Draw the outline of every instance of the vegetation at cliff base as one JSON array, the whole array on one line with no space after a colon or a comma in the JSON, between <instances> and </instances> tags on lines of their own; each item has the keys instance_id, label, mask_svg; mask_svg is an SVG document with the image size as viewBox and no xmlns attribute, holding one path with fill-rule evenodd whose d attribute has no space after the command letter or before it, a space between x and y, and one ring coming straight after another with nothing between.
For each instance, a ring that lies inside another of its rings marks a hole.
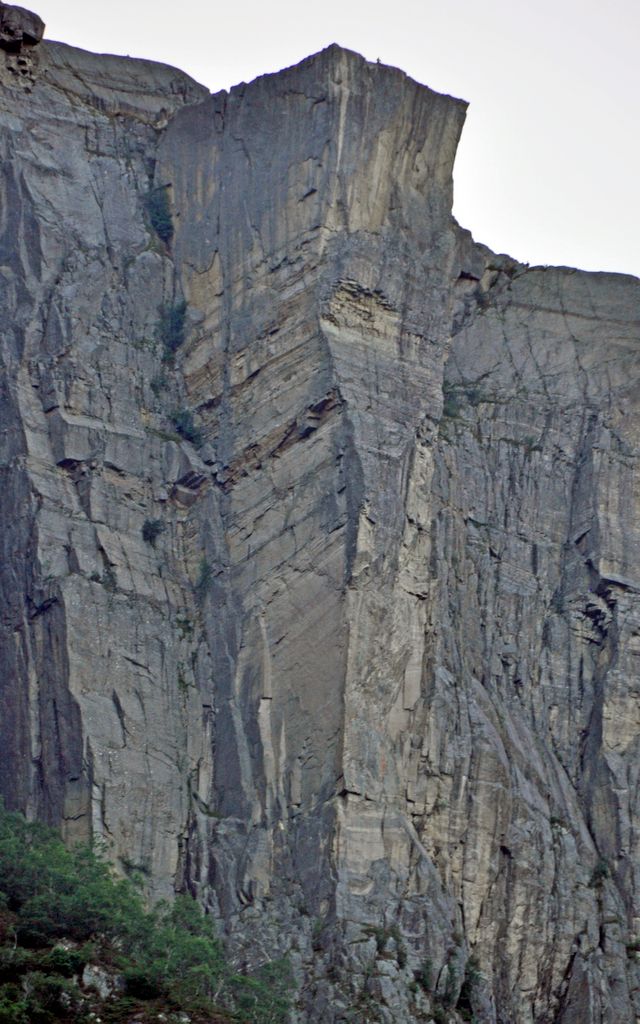
<instances>
[{"instance_id":1,"label":"vegetation at cliff base","mask_svg":"<svg viewBox=\"0 0 640 1024\"><path fill-rule=\"evenodd\" d=\"M167 1022L189 1019L194 1024L220 1024L233 1021L248 1024L280 1024L287 1019L291 983L286 962L272 962L250 976L233 971L211 921L192 898L180 895L175 902L148 909L133 882L115 878L107 862L87 846L67 849L53 830L7 811L0 803L0 1024L51 1024L56 1021L89 1024L98 1018L105 1024L148 1024L162 1013Z\"/></svg>"}]
</instances>

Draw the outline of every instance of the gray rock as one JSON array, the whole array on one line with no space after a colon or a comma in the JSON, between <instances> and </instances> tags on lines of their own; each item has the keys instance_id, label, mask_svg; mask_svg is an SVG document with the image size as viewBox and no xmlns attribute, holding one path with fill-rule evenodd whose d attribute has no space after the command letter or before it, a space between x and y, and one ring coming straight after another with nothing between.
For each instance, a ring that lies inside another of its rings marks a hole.
<instances>
[{"instance_id":1,"label":"gray rock","mask_svg":"<svg viewBox=\"0 0 640 1024\"><path fill-rule=\"evenodd\" d=\"M10 52L20 52L23 47L31 47L37 45L43 37L45 26L41 18L37 15L21 7L4 4L0 4L0 48Z\"/></svg>"},{"instance_id":2,"label":"gray rock","mask_svg":"<svg viewBox=\"0 0 640 1024\"><path fill-rule=\"evenodd\" d=\"M83 971L81 980L84 987L93 989L97 992L101 999L107 999L115 994L123 992L125 987L122 976L115 975L98 965L86 964Z\"/></svg>"},{"instance_id":3,"label":"gray rock","mask_svg":"<svg viewBox=\"0 0 640 1024\"><path fill-rule=\"evenodd\" d=\"M627 952L640 932L637 783L640 544L637 535L639 283L629 277L525 266L476 244L451 218L452 165L466 106L334 45L294 68L214 96L174 69L43 43L22 89L9 54L0 54L1 231L0 517L1 521L0 788L11 806L61 825L66 838L107 838L117 868L142 873L154 898L188 885L222 922L239 961L257 965L292 948L300 989L299 1021L331 1023L351 1019L419 1021L472 985L474 1012L482 1022L631 1022L640 1014L637 958ZM188 300L188 331L171 364L158 343L160 314L178 295ZM148 195L166 185L174 230L169 242L154 231ZM191 409L204 444L176 440L172 415ZM154 546L142 538L146 520L162 524Z\"/></svg>"}]
</instances>

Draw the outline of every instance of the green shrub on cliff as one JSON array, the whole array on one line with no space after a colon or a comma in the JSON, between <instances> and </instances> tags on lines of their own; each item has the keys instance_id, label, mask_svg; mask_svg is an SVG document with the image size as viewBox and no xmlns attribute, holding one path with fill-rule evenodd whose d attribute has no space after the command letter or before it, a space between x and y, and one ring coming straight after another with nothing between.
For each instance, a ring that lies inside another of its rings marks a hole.
<instances>
[{"instance_id":1,"label":"green shrub on cliff","mask_svg":"<svg viewBox=\"0 0 640 1024\"><path fill-rule=\"evenodd\" d=\"M187 303L182 300L178 302L165 304L159 308L158 336L163 348L163 361L172 363L176 352L184 344L186 337L186 323Z\"/></svg>"},{"instance_id":2,"label":"green shrub on cliff","mask_svg":"<svg viewBox=\"0 0 640 1024\"><path fill-rule=\"evenodd\" d=\"M113 1023L134 1016L143 1021L162 1012L171 1014L186 1011L196 1022L226 1020L272 1024L287 1020L290 980L285 962L268 965L252 976L239 975L229 966L211 920L189 896L178 896L174 903L147 909L132 881L115 879L110 867L96 852L86 847L66 848L55 831L6 811L0 802L0 1024L49 1024L56 1021L83 1022L93 1013ZM110 996L98 996L79 982L86 964L102 969L115 981Z\"/></svg>"},{"instance_id":3,"label":"green shrub on cliff","mask_svg":"<svg viewBox=\"0 0 640 1024\"><path fill-rule=\"evenodd\" d=\"M168 186L161 186L150 189L145 198L145 205L151 226L161 240L168 244L173 236L174 230L168 193Z\"/></svg>"},{"instance_id":4,"label":"green shrub on cliff","mask_svg":"<svg viewBox=\"0 0 640 1024\"><path fill-rule=\"evenodd\" d=\"M202 445L202 433L196 425L192 411L188 409L177 409L172 413L171 420L178 434L186 440L197 446Z\"/></svg>"}]
</instances>

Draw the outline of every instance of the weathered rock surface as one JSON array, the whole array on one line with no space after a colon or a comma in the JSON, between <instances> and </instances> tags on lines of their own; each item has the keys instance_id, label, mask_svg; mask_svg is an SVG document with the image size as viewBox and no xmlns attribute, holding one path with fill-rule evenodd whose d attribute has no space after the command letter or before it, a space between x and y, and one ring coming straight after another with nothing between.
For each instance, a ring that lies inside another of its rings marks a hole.
<instances>
[{"instance_id":1,"label":"weathered rock surface","mask_svg":"<svg viewBox=\"0 0 640 1024\"><path fill-rule=\"evenodd\" d=\"M451 219L452 167L465 106L335 46L291 69L214 96L174 69L43 43L28 75L17 75L9 54L0 68L2 388L0 411L2 793L12 805L62 825L68 837L100 837L122 871L142 871L156 896L186 885L219 916L239 954L254 962L289 950L300 981L301 1021L427 1021L435 1013L487 1022L632 1022L640 1018L636 947L640 933L638 758L640 628L638 518L640 283L628 277L524 266L479 246ZM155 188L168 196L174 230L161 231L148 197ZM171 358L184 301L186 340Z\"/></svg>"},{"instance_id":2,"label":"weathered rock surface","mask_svg":"<svg viewBox=\"0 0 640 1024\"><path fill-rule=\"evenodd\" d=\"M39 16L23 8L11 5L0 4L0 48L12 52L20 52L23 48L37 45L43 37L45 26Z\"/></svg>"}]
</instances>

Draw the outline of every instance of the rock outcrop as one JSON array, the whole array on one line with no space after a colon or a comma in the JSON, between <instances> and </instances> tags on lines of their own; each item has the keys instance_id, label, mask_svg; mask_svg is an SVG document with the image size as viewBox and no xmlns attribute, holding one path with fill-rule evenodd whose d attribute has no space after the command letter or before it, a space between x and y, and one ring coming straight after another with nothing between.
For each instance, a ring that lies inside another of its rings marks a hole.
<instances>
[{"instance_id":1,"label":"rock outcrop","mask_svg":"<svg viewBox=\"0 0 640 1024\"><path fill-rule=\"evenodd\" d=\"M45 41L26 75L17 75L9 53L0 67L2 390L0 413L2 793L11 805L60 825L68 837L104 840L118 869L143 873L155 897L186 887L217 915L239 957L254 963L288 951L299 979L301 1022L460 1020L521 1024L619 1024L640 1019L637 952L640 947L637 660L640 649L638 510L640 284L630 277L524 266L479 246L452 219L452 166L466 105L334 46L288 70L213 96L179 71L142 61L92 55Z\"/></svg>"},{"instance_id":2,"label":"rock outcrop","mask_svg":"<svg viewBox=\"0 0 640 1024\"><path fill-rule=\"evenodd\" d=\"M10 52L19 52L25 47L31 47L37 45L42 39L45 26L39 16L25 9L11 5L0 4L0 48Z\"/></svg>"}]
</instances>

